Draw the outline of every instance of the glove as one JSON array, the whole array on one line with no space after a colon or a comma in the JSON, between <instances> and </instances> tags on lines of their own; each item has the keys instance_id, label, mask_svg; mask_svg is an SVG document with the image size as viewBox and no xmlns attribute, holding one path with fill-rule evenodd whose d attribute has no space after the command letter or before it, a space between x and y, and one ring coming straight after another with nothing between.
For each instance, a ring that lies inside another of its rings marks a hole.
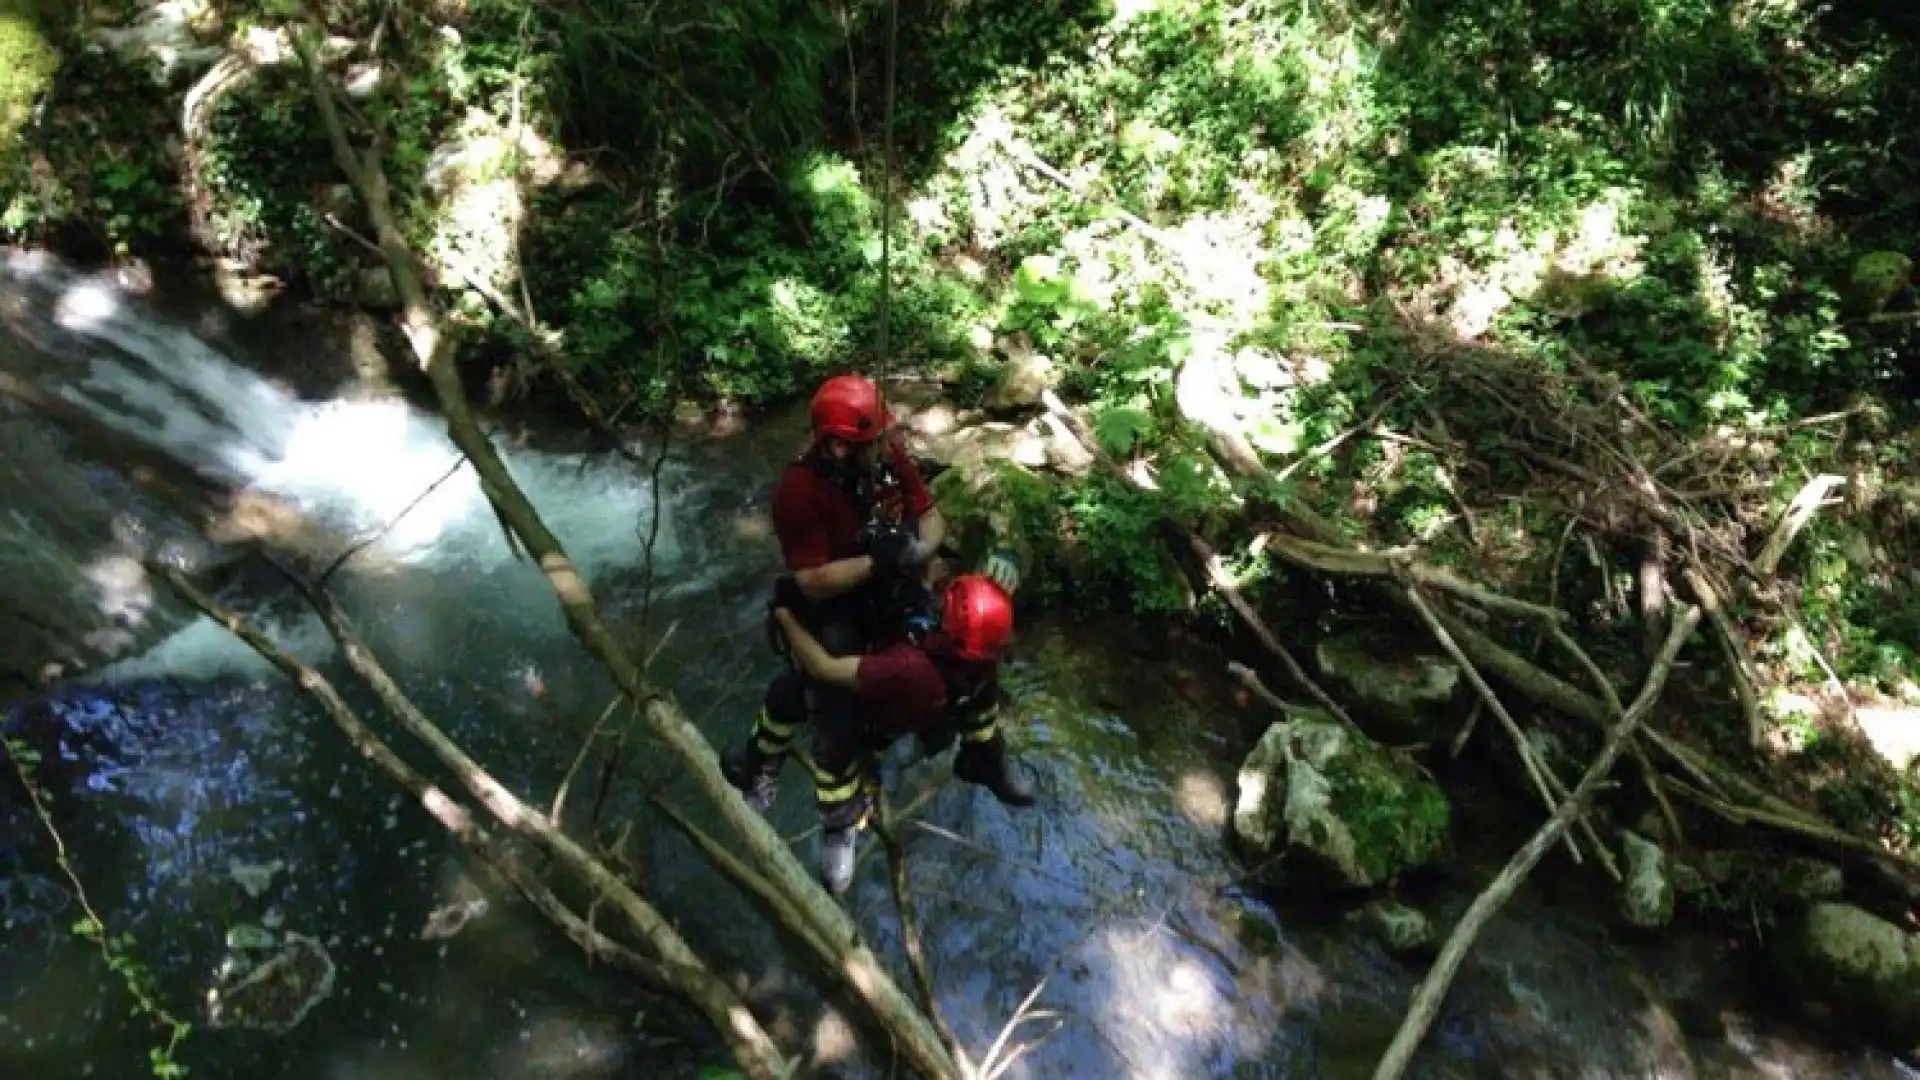
<instances>
[{"instance_id":1,"label":"glove","mask_svg":"<svg viewBox=\"0 0 1920 1080\"><path fill-rule=\"evenodd\" d=\"M1002 548L994 551L987 560L983 571L984 575L998 584L1011 595L1017 591L1022 579L1020 568L1015 552Z\"/></svg>"},{"instance_id":2,"label":"glove","mask_svg":"<svg viewBox=\"0 0 1920 1080\"><path fill-rule=\"evenodd\" d=\"M900 530L877 531L870 539L867 552L873 562L874 577L884 579L898 576L909 563L908 557L914 545L912 537Z\"/></svg>"},{"instance_id":3,"label":"glove","mask_svg":"<svg viewBox=\"0 0 1920 1080\"><path fill-rule=\"evenodd\" d=\"M785 608L798 615L805 610L808 605L807 598L791 574L779 576L776 580L772 599L769 605L769 614L775 608Z\"/></svg>"}]
</instances>

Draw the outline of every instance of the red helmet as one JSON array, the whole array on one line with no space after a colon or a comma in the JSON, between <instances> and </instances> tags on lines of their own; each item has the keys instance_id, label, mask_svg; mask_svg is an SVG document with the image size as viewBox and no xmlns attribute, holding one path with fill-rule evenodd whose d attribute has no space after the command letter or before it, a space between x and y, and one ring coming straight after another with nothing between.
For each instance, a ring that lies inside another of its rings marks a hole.
<instances>
[{"instance_id":1,"label":"red helmet","mask_svg":"<svg viewBox=\"0 0 1920 1080\"><path fill-rule=\"evenodd\" d=\"M878 387L868 379L855 375L842 375L827 379L812 398L810 414L815 438L831 436L855 443L871 442L880 436L894 421L883 403Z\"/></svg>"},{"instance_id":2,"label":"red helmet","mask_svg":"<svg viewBox=\"0 0 1920 1080\"><path fill-rule=\"evenodd\" d=\"M956 578L944 591L941 628L960 656L970 660L985 661L994 660L1012 635L1014 620L1012 599L1004 588L990 578L979 574L967 574Z\"/></svg>"}]
</instances>

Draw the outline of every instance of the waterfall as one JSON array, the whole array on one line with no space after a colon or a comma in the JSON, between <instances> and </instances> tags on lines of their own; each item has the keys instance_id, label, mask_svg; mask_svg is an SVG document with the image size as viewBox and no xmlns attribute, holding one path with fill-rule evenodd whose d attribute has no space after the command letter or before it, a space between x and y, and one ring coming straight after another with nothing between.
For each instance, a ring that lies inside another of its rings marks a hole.
<instances>
[{"instance_id":1,"label":"waterfall","mask_svg":"<svg viewBox=\"0 0 1920 1080\"><path fill-rule=\"evenodd\" d=\"M216 542L248 533L323 564L348 547L366 544L354 561L368 572L427 571L413 582L415 597L458 572L464 592L495 578L529 603L545 595L537 572L515 561L475 473L451 443L441 418L399 399L367 397L306 400L264 371L317 360L311 343L289 338L285 354L240 363L121 287L112 273L79 273L42 254L14 251L0 258L0 388L56 408L23 409L16 399L0 417L7 452L0 476L0 555L12 584L0 593L15 624L44 625L67 658L89 665L130 654L172 629L175 638L130 669L178 668L184 649L217 671L250 664L243 648L209 625L166 626L139 563L156 557L187 565L220 561L204 527L206 516L242 519L212 533ZM614 455L553 453L502 444L506 465L580 566L590 575L639 564L652 520L650 481ZM213 506L145 505L123 462L130 448L221 494ZM675 562L680 543L671 515L663 515L655 566ZM294 635L322 650L322 640L304 631ZM108 441L118 448L107 462L97 450Z\"/></svg>"}]
</instances>

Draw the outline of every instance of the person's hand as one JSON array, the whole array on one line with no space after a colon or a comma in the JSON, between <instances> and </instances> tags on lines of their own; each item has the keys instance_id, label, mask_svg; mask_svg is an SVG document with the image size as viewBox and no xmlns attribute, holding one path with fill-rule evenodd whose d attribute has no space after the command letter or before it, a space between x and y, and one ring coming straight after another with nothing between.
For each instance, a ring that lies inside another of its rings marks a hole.
<instances>
[{"instance_id":1,"label":"person's hand","mask_svg":"<svg viewBox=\"0 0 1920 1080\"><path fill-rule=\"evenodd\" d=\"M914 546L914 539L903 531L895 529L875 531L868 544L868 554L872 561L874 577L882 579L896 577L910 564L909 556Z\"/></svg>"},{"instance_id":2,"label":"person's hand","mask_svg":"<svg viewBox=\"0 0 1920 1080\"><path fill-rule=\"evenodd\" d=\"M938 552L938 545L929 542L916 536L911 542L902 560L903 565L917 568L926 566Z\"/></svg>"},{"instance_id":3,"label":"person's hand","mask_svg":"<svg viewBox=\"0 0 1920 1080\"><path fill-rule=\"evenodd\" d=\"M796 612L805 609L808 600L792 574L783 574L776 579L773 596L769 606L770 610L784 609Z\"/></svg>"},{"instance_id":4,"label":"person's hand","mask_svg":"<svg viewBox=\"0 0 1920 1080\"><path fill-rule=\"evenodd\" d=\"M998 584L1011 595L1016 592L1021 582L1022 577L1017 557L1012 551L1003 548L995 550L989 557L983 569L983 574Z\"/></svg>"}]
</instances>

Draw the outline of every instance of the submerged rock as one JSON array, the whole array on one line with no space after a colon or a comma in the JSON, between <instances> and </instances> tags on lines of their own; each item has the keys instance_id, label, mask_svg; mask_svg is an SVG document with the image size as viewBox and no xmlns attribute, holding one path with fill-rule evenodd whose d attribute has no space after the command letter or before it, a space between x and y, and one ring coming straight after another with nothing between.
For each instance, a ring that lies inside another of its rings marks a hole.
<instances>
[{"instance_id":1,"label":"submerged rock","mask_svg":"<svg viewBox=\"0 0 1920 1080\"><path fill-rule=\"evenodd\" d=\"M1398 901L1382 899L1369 902L1360 913L1360 918L1388 950L1402 954L1417 954L1428 950L1436 943L1436 932L1431 920L1421 911Z\"/></svg>"},{"instance_id":2,"label":"submerged rock","mask_svg":"<svg viewBox=\"0 0 1920 1080\"><path fill-rule=\"evenodd\" d=\"M1671 921L1674 913L1676 893L1675 886L1669 875L1667 855L1659 845L1631 831L1623 831L1621 838L1625 864L1621 903L1621 915L1630 925L1644 929L1658 929Z\"/></svg>"},{"instance_id":3,"label":"submerged rock","mask_svg":"<svg viewBox=\"0 0 1920 1080\"><path fill-rule=\"evenodd\" d=\"M1810 1012L1838 1026L1859 1030L1902 1054L1920 1050L1920 937L1856 907L1823 901L1812 905L1776 944L1772 957L1778 978Z\"/></svg>"},{"instance_id":4,"label":"submerged rock","mask_svg":"<svg viewBox=\"0 0 1920 1080\"><path fill-rule=\"evenodd\" d=\"M1447 724L1457 724L1461 718L1453 706L1461 690L1461 669L1447 659L1424 651L1363 635L1340 635L1323 640L1315 650L1320 673L1340 685L1361 715L1379 722L1390 738L1426 741L1452 734Z\"/></svg>"},{"instance_id":5,"label":"submerged rock","mask_svg":"<svg viewBox=\"0 0 1920 1080\"><path fill-rule=\"evenodd\" d=\"M314 939L291 931L280 937L258 926L236 926L226 935L230 953L217 971L215 985L206 992L207 1019L210 1028L244 1028L282 1034L297 1026L317 1004L332 994L337 970L326 949Z\"/></svg>"},{"instance_id":6,"label":"submerged rock","mask_svg":"<svg viewBox=\"0 0 1920 1080\"><path fill-rule=\"evenodd\" d=\"M1451 807L1437 785L1383 747L1323 713L1306 709L1289 722L1272 724L1240 769L1233 829L1243 844L1255 858L1272 856L1287 848L1308 853L1330 868L1341 886L1366 888L1389 882L1409 870L1437 862L1448 848Z\"/></svg>"}]
</instances>

